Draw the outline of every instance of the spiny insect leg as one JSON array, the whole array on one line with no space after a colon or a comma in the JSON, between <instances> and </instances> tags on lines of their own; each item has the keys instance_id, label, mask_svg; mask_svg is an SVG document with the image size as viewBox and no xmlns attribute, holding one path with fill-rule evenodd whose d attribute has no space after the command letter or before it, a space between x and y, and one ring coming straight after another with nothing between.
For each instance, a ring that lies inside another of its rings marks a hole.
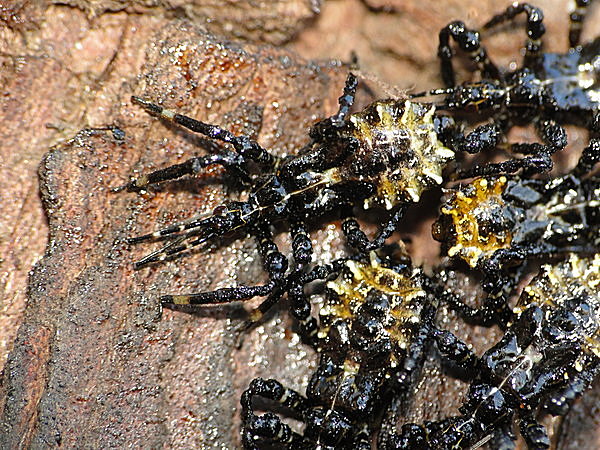
<instances>
[{"instance_id":1,"label":"spiny insect leg","mask_svg":"<svg viewBox=\"0 0 600 450\"><path fill-rule=\"evenodd\" d=\"M286 286L278 284L267 297L267 298L251 311L249 313L249 318L243 322L237 327L238 337L239 335L238 343L240 347L243 337L243 333L251 329L258 324L266 312L278 302L286 292Z\"/></svg>"},{"instance_id":2,"label":"spiny insect leg","mask_svg":"<svg viewBox=\"0 0 600 450\"><path fill-rule=\"evenodd\" d=\"M504 325L509 321L512 316L510 309L507 305L506 297L503 292L488 295L482 307L476 308L466 304L455 294L447 289L438 289L436 293L439 300L447 304L453 310L460 314L462 318L469 322L487 326L497 323Z\"/></svg>"},{"instance_id":3,"label":"spiny insect leg","mask_svg":"<svg viewBox=\"0 0 600 450\"><path fill-rule=\"evenodd\" d=\"M276 415L270 412L260 416L255 415L252 404L255 397L260 397L274 401L300 415L308 408L308 402L303 396L295 391L286 388L276 380L271 379L267 380L260 378L255 378L250 384L247 390L243 393L240 401L242 408L242 437L244 445L247 449L260 449L263 440L273 443L277 442L287 448L292 448L304 441L303 437L296 433Z\"/></svg>"},{"instance_id":4,"label":"spiny insect leg","mask_svg":"<svg viewBox=\"0 0 600 450\"><path fill-rule=\"evenodd\" d=\"M135 244L146 241L162 238L188 230L195 229L208 229L215 224L212 216L204 217L194 219L187 222L183 222L160 229L153 232L138 236L127 238L126 242L129 244Z\"/></svg>"},{"instance_id":5,"label":"spiny insect leg","mask_svg":"<svg viewBox=\"0 0 600 450\"><path fill-rule=\"evenodd\" d=\"M543 24L543 12L538 8L526 3L514 3L503 12L492 17L487 23L483 25L482 30L488 30L507 21L514 19L519 14L525 13L527 17L526 24L527 28L526 57L533 57L539 54L542 45L541 38L545 32L545 27Z\"/></svg>"},{"instance_id":6,"label":"spiny insect leg","mask_svg":"<svg viewBox=\"0 0 600 450\"><path fill-rule=\"evenodd\" d=\"M465 343L450 332L445 330L435 329L433 333L439 351L447 358L458 366L465 370L476 370L478 363L478 358L472 350Z\"/></svg>"},{"instance_id":7,"label":"spiny insect leg","mask_svg":"<svg viewBox=\"0 0 600 450\"><path fill-rule=\"evenodd\" d=\"M354 102L355 98L358 81L356 77L353 73L349 73L346 80L343 95L338 99L339 107L338 113L331 117L331 122L334 126L339 127L344 126L346 118Z\"/></svg>"},{"instance_id":8,"label":"spiny insect leg","mask_svg":"<svg viewBox=\"0 0 600 450\"><path fill-rule=\"evenodd\" d=\"M337 113L314 124L309 131L309 135L314 142L318 142L327 143L338 138L341 130L347 125L346 118L354 102L358 81L354 74L349 73L346 82L343 95L339 99L339 108Z\"/></svg>"},{"instance_id":9,"label":"spiny insect leg","mask_svg":"<svg viewBox=\"0 0 600 450\"><path fill-rule=\"evenodd\" d=\"M469 57L480 69L484 78L498 79L499 72L496 66L489 58L485 47L481 46L479 33L466 27L462 21L455 21L450 23L440 31L439 36L438 56L440 60L442 77L444 82L447 87L452 87L456 85L454 68L452 64L453 52L450 46L450 37L454 40L462 51L466 52Z\"/></svg>"},{"instance_id":10,"label":"spiny insect leg","mask_svg":"<svg viewBox=\"0 0 600 450\"><path fill-rule=\"evenodd\" d=\"M131 96L131 100L135 103L141 106L147 111L162 118L180 125L190 130L204 135L210 138L232 144L235 149L242 157L247 158L265 167L272 167L277 159L255 141L246 136L236 136L232 133L216 125L208 124L170 110L165 109L158 105L135 96Z\"/></svg>"},{"instance_id":11,"label":"spiny insect leg","mask_svg":"<svg viewBox=\"0 0 600 450\"><path fill-rule=\"evenodd\" d=\"M263 260L263 265L265 269L269 274L270 281L266 284L261 286L240 286L232 288L224 288L210 292L206 292L184 295L167 295L160 298L163 305L180 304L203 304L226 303L238 300L245 300L260 296L265 296L270 294L278 287L284 285L286 280L284 276L288 266L287 258L278 250L276 245L272 240L271 232L266 224L258 224L253 231L258 241L259 247L259 252ZM261 320L263 313L260 309L256 309L250 313L253 321ZM272 306L279 299L280 295L274 295L272 302L267 299L265 308Z\"/></svg>"},{"instance_id":12,"label":"spiny insect leg","mask_svg":"<svg viewBox=\"0 0 600 450\"><path fill-rule=\"evenodd\" d=\"M347 240L348 244L363 253L375 250L383 246L385 240L391 236L397 228L399 223L408 207L407 205L400 205L381 229L376 237L370 242L365 233L361 230L357 221L351 217L346 219L342 225L342 230Z\"/></svg>"},{"instance_id":13,"label":"spiny insect leg","mask_svg":"<svg viewBox=\"0 0 600 450\"><path fill-rule=\"evenodd\" d=\"M285 274L289 265L287 257L282 253L279 250L273 239L272 232L268 223L259 223L253 232L258 242L258 249L263 261L263 266L269 275L269 279L279 282L284 281Z\"/></svg>"},{"instance_id":14,"label":"spiny insect leg","mask_svg":"<svg viewBox=\"0 0 600 450\"><path fill-rule=\"evenodd\" d=\"M158 251L150 255L151 261L144 258L143 262L137 264L138 267L147 263L155 261L154 257L159 254L163 254L164 257L179 253L201 244L209 240L250 224L252 220L252 215L253 207L247 203L241 202L231 202L215 209L212 216L199 218L169 227L144 235L127 239L127 243L134 244L148 240L162 238L187 231L177 238L182 237L186 240L192 237L197 237L197 239L177 247L169 244ZM184 242L178 239L177 243Z\"/></svg>"},{"instance_id":15,"label":"spiny insect leg","mask_svg":"<svg viewBox=\"0 0 600 450\"><path fill-rule=\"evenodd\" d=\"M567 143L566 133L563 127L552 121L544 121L537 124L536 125L544 144L538 143L513 143L510 147L512 152L529 155L521 159L514 158L498 163L492 163L474 167L466 171L460 172L459 178L465 178L494 175L505 173L513 173L521 169L530 174L535 174L550 171L553 166L551 155L565 148Z\"/></svg>"},{"instance_id":16,"label":"spiny insect leg","mask_svg":"<svg viewBox=\"0 0 600 450\"><path fill-rule=\"evenodd\" d=\"M224 153L192 158L182 163L163 168L142 176L115 190L118 191L125 189L129 191L139 191L151 184L177 179L186 175L192 175L197 174L203 169L211 165L220 165L233 172L244 181L249 181L250 179L246 170L244 160L239 154L231 152L224 152Z\"/></svg>"},{"instance_id":17,"label":"spiny insect leg","mask_svg":"<svg viewBox=\"0 0 600 450\"><path fill-rule=\"evenodd\" d=\"M312 243L305 224L301 221L292 219L290 227L290 233L292 240L292 252L295 265L300 268L309 263L313 252Z\"/></svg>"}]
</instances>

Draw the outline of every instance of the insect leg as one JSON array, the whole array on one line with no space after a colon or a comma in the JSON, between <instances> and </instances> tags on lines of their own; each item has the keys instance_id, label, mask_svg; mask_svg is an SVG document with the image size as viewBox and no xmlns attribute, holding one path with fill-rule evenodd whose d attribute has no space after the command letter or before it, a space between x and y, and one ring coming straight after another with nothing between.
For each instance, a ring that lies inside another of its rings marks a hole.
<instances>
[{"instance_id":1,"label":"insect leg","mask_svg":"<svg viewBox=\"0 0 600 450\"><path fill-rule=\"evenodd\" d=\"M438 299L446 304L453 310L460 314L460 316L468 322L486 326L490 326L493 324L498 324L503 327L508 323L513 316L511 311L507 304L507 296L510 292L499 291L492 294L488 293L481 308L476 308L466 304L455 294L448 289L444 289L440 286L436 286L435 290L435 294Z\"/></svg>"},{"instance_id":2,"label":"insect leg","mask_svg":"<svg viewBox=\"0 0 600 450\"><path fill-rule=\"evenodd\" d=\"M407 352L401 368L396 376L396 381L402 389L411 386L414 381L416 375L422 366L426 354L429 350L428 344L431 340L437 306L429 302L423 309L420 320L426 325L419 327L419 330L413 338Z\"/></svg>"},{"instance_id":3,"label":"insect leg","mask_svg":"<svg viewBox=\"0 0 600 450\"><path fill-rule=\"evenodd\" d=\"M571 2L574 7L569 16L570 21L569 28L569 43L571 49L579 45L583 21L584 21L590 4L593 0L572 0Z\"/></svg>"},{"instance_id":4,"label":"insect leg","mask_svg":"<svg viewBox=\"0 0 600 450\"><path fill-rule=\"evenodd\" d=\"M589 145L584 149L582 154L576 166L572 172L577 176L581 176L591 172L596 163L600 162L600 139L591 139Z\"/></svg>"},{"instance_id":5,"label":"insect leg","mask_svg":"<svg viewBox=\"0 0 600 450\"><path fill-rule=\"evenodd\" d=\"M488 30L500 24L513 19L520 14L525 13L527 17L526 25L527 29L526 54L525 59L538 56L542 46L541 38L545 32L545 27L543 24L543 14L542 10L527 3L514 3L503 12L492 17L487 23L483 25L482 30Z\"/></svg>"},{"instance_id":6,"label":"insect leg","mask_svg":"<svg viewBox=\"0 0 600 450\"><path fill-rule=\"evenodd\" d=\"M438 56L440 60L442 79L447 87L452 87L456 85L455 74L454 69L452 64L453 52L450 46L450 37L454 40L462 51L466 52L469 57L478 67L482 72L484 78L498 79L500 75L497 67L489 58L485 47L481 46L480 36L477 31L467 28L465 24L461 21L453 21L439 31L439 37Z\"/></svg>"},{"instance_id":7,"label":"insect leg","mask_svg":"<svg viewBox=\"0 0 600 450\"><path fill-rule=\"evenodd\" d=\"M292 220L290 227L290 232L292 240L292 251L295 264L297 268L301 268L310 262L313 251L312 243L305 224L301 221L297 220Z\"/></svg>"},{"instance_id":8,"label":"insect leg","mask_svg":"<svg viewBox=\"0 0 600 450\"><path fill-rule=\"evenodd\" d=\"M254 232L258 241L259 251L263 260L263 266L268 273L270 281L266 285L256 286L240 286L232 288L224 288L213 291L184 295L168 295L160 297L164 306L188 304L204 304L227 303L238 300L246 300L258 296L265 296L277 291L276 289L284 284L284 276L288 266L287 258L279 251L272 239L270 231L267 226L261 224L255 228ZM254 323L260 319L265 311L279 299L281 295L275 295L262 302L269 306L258 307L249 314Z\"/></svg>"},{"instance_id":9,"label":"insect leg","mask_svg":"<svg viewBox=\"0 0 600 450\"><path fill-rule=\"evenodd\" d=\"M550 448L550 441L548 436L544 427L540 424L532 417L528 415L524 415L519 418L519 426L521 434L527 444L528 448L538 450Z\"/></svg>"},{"instance_id":10,"label":"insect leg","mask_svg":"<svg viewBox=\"0 0 600 450\"><path fill-rule=\"evenodd\" d=\"M311 138L314 142L328 142L338 137L341 129L346 126L345 120L354 102L358 81L356 77L353 73L349 73L345 85L343 95L338 99L339 107L338 112L332 116L318 122L311 127L309 134Z\"/></svg>"},{"instance_id":11,"label":"insect leg","mask_svg":"<svg viewBox=\"0 0 600 450\"><path fill-rule=\"evenodd\" d=\"M159 239L182 233L175 237L174 241L168 244L157 251L150 254L135 264L137 269L149 263L164 259L168 256L179 253L201 244L212 238L223 235L238 228L249 225L254 218L253 205L242 202L231 202L217 208L212 216L200 218L167 227L144 235L128 238L127 243L134 244L154 239ZM191 237L198 238L190 242Z\"/></svg>"},{"instance_id":12,"label":"insect leg","mask_svg":"<svg viewBox=\"0 0 600 450\"><path fill-rule=\"evenodd\" d=\"M242 438L245 449L259 450L264 442L277 443L287 448L293 449L304 441L303 437L295 432L276 415L270 412L260 416L254 415L252 401L256 396L271 400L301 415L308 407L308 402L303 396L295 391L286 388L276 380L271 379L267 380L260 378L255 378L241 396L242 416Z\"/></svg>"},{"instance_id":13,"label":"insect leg","mask_svg":"<svg viewBox=\"0 0 600 450\"><path fill-rule=\"evenodd\" d=\"M334 126L339 127L343 126L346 118L354 102L355 98L358 81L356 77L353 73L349 73L346 80L343 95L338 99L339 107L338 113L331 117L331 122Z\"/></svg>"},{"instance_id":14,"label":"insect leg","mask_svg":"<svg viewBox=\"0 0 600 450\"><path fill-rule=\"evenodd\" d=\"M138 97L132 96L131 98L133 102L141 106L148 112L159 117L182 126L190 130L204 135L210 138L232 144L236 151L243 157L251 160L265 167L272 167L277 159L255 141L244 135L236 136L232 133L218 126L205 123L167 109Z\"/></svg>"},{"instance_id":15,"label":"insect leg","mask_svg":"<svg viewBox=\"0 0 600 450\"><path fill-rule=\"evenodd\" d=\"M544 121L536 125L544 143L513 143L510 147L513 152L529 155L520 159L514 158L498 163L492 163L474 167L471 169L460 173L459 178L467 178L481 176L494 175L504 173L513 173L521 169L525 171L529 174L541 173L546 172L552 169L553 163L551 157L554 153L563 149L567 143L567 137L564 128L553 121Z\"/></svg>"},{"instance_id":16,"label":"insect leg","mask_svg":"<svg viewBox=\"0 0 600 450\"><path fill-rule=\"evenodd\" d=\"M240 286L232 288L226 288L218 289L214 291L190 294L186 295L166 295L159 297L163 306L184 305L201 305L227 303L239 300L247 300L259 296L265 296L272 292L276 285L272 281L264 285L256 286Z\"/></svg>"},{"instance_id":17,"label":"insect leg","mask_svg":"<svg viewBox=\"0 0 600 450\"><path fill-rule=\"evenodd\" d=\"M376 237L370 242L365 233L361 230L357 220L351 217L346 219L342 225L342 230L346 238L349 245L359 250L360 252L365 253L375 250L383 246L386 239L390 237L394 232L408 207L408 205L399 205L396 209L385 225L381 229Z\"/></svg>"},{"instance_id":18,"label":"insect leg","mask_svg":"<svg viewBox=\"0 0 600 450\"><path fill-rule=\"evenodd\" d=\"M433 333L438 349L442 354L445 357L454 363L459 367L465 370L473 370L477 369L479 363L479 359L473 351L461 340L452 333L448 331L439 329L434 329Z\"/></svg>"},{"instance_id":19,"label":"insect leg","mask_svg":"<svg viewBox=\"0 0 600 450\"><path fill-rule=\"evenodd\" d=\"M266 285L272 285L273 287L267 294L271 294L258 306L249 312L249 319L241 327L241 331L250 328L255 324L260 321L266 312L277 303L288 288L288 280L285 276L289 264L287 257L281 253L272 238L272 234L268 224L262 223L257 225L254 231L256 237L258 241L258 249L263 261L263 266L269 275L270 282Z\"/></svg>"},{"instance_id":20,"label":"insect leg","mask_svg":"<svg viewBox=\"0 0 600 450\"><path fill-rule=\"evenodd\" d=\"M571 377L567 386L554 394L545 402L544 407L547 411L554 415L565 415L568 411L571 405L582 393L588 389L600 371L600 365L597 361L589 366L585 367L583 371Z\"/></svg>"},{"instance_id":21,"label":"insect leg","mask_svg":"<svg viewBox=\"0 0 600 450\"><path fill-rule=\"evenodd\" d=\"M232 152L224 153L192 158L182 163L163 168L142 176L115 190L119 191L125 189L129 191L138 191L145 188L147 185L176 179L186 175L192 175L197 174L203 169L211 165L220 165L238 176L244 181L251 181L245 167L245 161L240 155Z\"/></svg>"}]
</instances>

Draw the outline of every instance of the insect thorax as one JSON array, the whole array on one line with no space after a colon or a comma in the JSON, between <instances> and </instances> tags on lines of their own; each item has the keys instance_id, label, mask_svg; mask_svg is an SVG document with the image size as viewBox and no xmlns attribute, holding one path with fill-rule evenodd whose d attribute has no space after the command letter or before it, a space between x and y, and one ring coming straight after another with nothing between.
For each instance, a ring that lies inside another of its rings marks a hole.
<instances>
[{"instance_id":1,"label":"insect thorax","mask_svg":"<svg viewBox=\"0 0 600 450\"><path fill-rule=\"evenodd\" d=\"M420 272L415 269L403 274L384 266L372 255L370 263L351 260L347 262L346 267L336 279L327 283L328 292L323 306L320 311L321 329L319 333L322 338L326 337L332 327L337 327L340 321L347 322L351 330L359 315L367 316L382 325L375 339L385 339L390 341L394 350L390 356L392 368L398 363L398 352L402 353L410 346L416 332L421 325L421 313L427 296L420 283Z\"/></svg>"},{"instance_id":2,"label":"insect thorax","mask_svg":"<svg viewBox=\"0 0 600 450\"><path fill-rule=\"evenodd\" d=\"M472 267L476 267L480 259L489 257L498 249L510 247L513 237L514 220L508 213L507 205L502 196L507 183L506 177L500 177L495 180L484 178L477 179L471 184L453 193L441 209L442 215L434 225L433 232L434 238L444 243L448 248L447 252L449 256L458 256L466 261Z\"/></svg>"},{"instance_id":3,"label":"insect thorax","mask_svg":"<svg viewBox=\"0 0 600 450\"><path fill-rule=\"evenodd\" d=\"M379 206L390 209L401 203L417 202L424 190L442 183L442 170L448 162L454 158L454 152L442 144L438 138L434 121L435 106L416 103L406 100L385 100L375 102L363 110L350 116L350 136L358 142L358 147L355 153L339 170L342 179L370 182L375 185L376 192L365 200L365 207Z\"/></svg>"}]
</instances>

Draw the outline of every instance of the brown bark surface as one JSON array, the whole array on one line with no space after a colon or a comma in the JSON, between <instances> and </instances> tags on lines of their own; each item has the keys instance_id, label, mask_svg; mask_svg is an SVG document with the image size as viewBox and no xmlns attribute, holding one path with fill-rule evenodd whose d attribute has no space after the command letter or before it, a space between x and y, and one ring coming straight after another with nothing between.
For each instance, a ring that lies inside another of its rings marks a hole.
<instances>
[{"instance_id":1,"label":"brown bark surface","mask_svg":"<svg viewBox=\"0 0 600 450\"><path fill-rule=\"evenodd\" d=\"M0 367L5 366L0 387L0 448L55 447L169 447L236 448L239 444L237 406L241 392L254 376L273 377L303 392L315 358L311 350L298 342L287 314L280 310L262 326L246 335L242 348L236 349L234 328L242 315L239 305L206 309L192 314L160 309L157 296L166 293L190 292L265 280L253 241L242 237L194 251L191 255L134 272L132 263L158 245L127 246L123 239L214 209L225 197L238 195L215 169L189 182L172 183L144 195L111 191L133 176L212 150L203 140L148 116L128 100L133 93L182 112L257 138L264 146L282 154L296 151L307 139L308 126L334 111L347 69L328 62L332 58L347 60L354 49L369 85L381 97L407 88L423 89L440 86L435 58L438 29L456 17L476 26L511 2L448 1L440 11L439 2L385 1L397 8L396 14L370 13L360 1L326 1L316 17L318 1L272 1L253 9L253 2L189 2L163 2L161 9L148 2L87 2L50 6L42 2L0 2L0 255ZM434 419L457 411L464 385L445 376L430 361L426 380L419 384L409 417ZM599 448L599 383L556 428L554 440L560 448ZM562 1L537 1L546 13L548 50L566 49L566 8ZM492 55L504 64L517 60L524 33L521 28L496 34L487 40ZM439 321L482 349L499 336L496 330L468 328L444 313ZM335 226L313 232L324 259L343 251ZM416 249L431 248L415 256L420 262L433 257L427 221L412 233ZM584 146L586 133L569 128L569 138L575 154ZM586 38L598 34L598 7L586 25ZM233 43L232 37L252 39L259 44ZM262 45L288 41L287 49ZM117 127L126 133L122 138L106 126ZM358 100L364 105L369 99L364 90ZM277 237L285 249L287 235ZM216 37L205 30L224 34Z\"/></svg>"}]
</instances>

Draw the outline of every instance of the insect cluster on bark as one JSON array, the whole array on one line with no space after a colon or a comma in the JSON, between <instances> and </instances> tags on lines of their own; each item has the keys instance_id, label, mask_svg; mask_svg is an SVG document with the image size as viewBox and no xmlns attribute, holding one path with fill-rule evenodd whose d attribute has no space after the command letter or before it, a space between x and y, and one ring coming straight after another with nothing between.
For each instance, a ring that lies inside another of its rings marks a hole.
<instances>
[{"instance_id":1,"label":"insect cluster on bark","mask_svg":"<svg viewBox=\"0 0 600 450\"><path fill-rule=\"evenodd\" d=\"M528 3L515 3L481 27L484 32L524 14L528 34L522 66L508 72L496 66L481 43L480 33L455 20L439 33L439 55L445 88L414 94L409 98L380 100L352 113L358 79L350 72L336 113L314 124L309 131L310 142L291 156L278 157L248 137L171 111L144 99L132 96L133 101L155 116L228 145L222 152L193 158L134 179L123 188L137 192L157 183L199 173L215 164L237 177L249 194L246 201L226 201L209 215L129 239L130 244L162 239L165 244L136 263L137 268L160 261L226 235L254 237L269 281L261 285L228 287L200 293L163 295L163 306L215 304L266 297L249 315L248 325L259 322L266 311L286 296L302 340L316 351L320 360L304 394L288 389L276 380L256 378L242 396L242 440L245 448L334 449L345 448L432 449L471 448L488 441L493 448L514 448L515 422L530 449L549 448L548 434L538 420L542 414L564 415L590 385L600 369L600 179L596 165L600 157L600 38L581 45L580 29L590 1L578 0L570 17L569 50L564 53L543 52L543 12ZM418 378L424 360L434 347L438 356L465 371L470 386L458 414L436 421L405 425L396 432L378 436L382 412L394 397L406 395ZM454 183L445 193L432 231L448 258L428 272L415 266L401 244L388 242L410 207L420 203L425 190ZM441 302L456 310L465 321L501 327L505 335L479 357L451 332L437 326L436 313ZM313 264L310 229L330 217L340 217L349 255L320 265ZM567 147L566 123L589 129L590 139L574 169L560 176L550 176L553 155ZM482 283L481 307L470 306L447 285L451 267L460 267ZM453 42L476 65L480 79L456 83ZM369 238L355 217L363 210L386 211L376 236ZM460 154L484 154L501 147L510 155L504 162L467 166ZM514 125L533 124L541 143L507 142L506 135ZM274 223L281 222L290 230L291 255L284 254L273 241ZM256 415L256 398L273 407L271 411ZM281 417L288 413L302 424L295 429ZM537 275L523 288L522 281L542 262ZM423 96L443 96L439 103L420 101ZM315 297L320 297L320 311L315 312Z\"/></svg>"}]
</instances>

